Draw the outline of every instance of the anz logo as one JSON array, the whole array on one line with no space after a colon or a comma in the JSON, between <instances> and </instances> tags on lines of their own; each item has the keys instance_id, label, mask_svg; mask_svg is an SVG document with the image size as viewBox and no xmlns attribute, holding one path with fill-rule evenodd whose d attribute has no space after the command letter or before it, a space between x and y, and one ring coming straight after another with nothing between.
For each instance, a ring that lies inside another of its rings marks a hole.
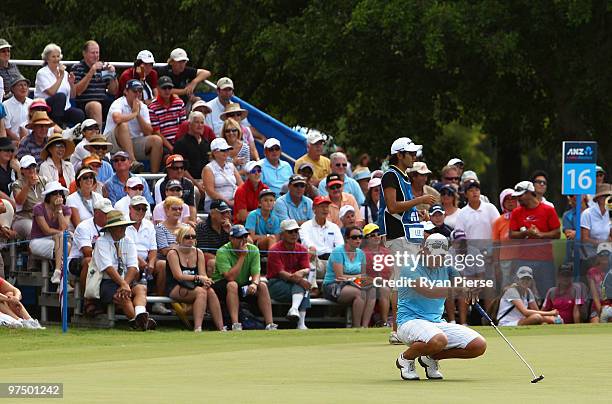
<instances>
[{"instance_id":1,"label":"anz logo","mask_svg":"<svg viewBox=\"0 0 612 404\"><path fill-rule=\"evenodd\" d=\"M590 145L586 147L582 148L569 148L567 151L566 155L569 156L591 156L593 155L593 151Z\"/></svg>"}]
</instances>

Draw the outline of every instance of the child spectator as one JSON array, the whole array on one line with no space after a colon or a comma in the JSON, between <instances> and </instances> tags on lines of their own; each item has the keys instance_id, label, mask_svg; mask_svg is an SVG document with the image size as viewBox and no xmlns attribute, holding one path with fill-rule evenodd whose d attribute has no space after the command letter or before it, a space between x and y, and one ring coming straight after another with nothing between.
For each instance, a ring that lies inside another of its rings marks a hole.
<instances>
[{"instance_id":1,"label":"child spectator","mask_svg":"<svg viewBox=\"0 0 612 404\"><path fill-rule=\"evenodd\" d=\"M254 243L260 250L267 251L271 246L279 240L279 235L281 231L280 224L280 220L273 210L276 198L275 194L272 190L265 188L259 194L259 208L249 213L247 217L245 227L249 232Z\"/></svg>"}]
</instances>

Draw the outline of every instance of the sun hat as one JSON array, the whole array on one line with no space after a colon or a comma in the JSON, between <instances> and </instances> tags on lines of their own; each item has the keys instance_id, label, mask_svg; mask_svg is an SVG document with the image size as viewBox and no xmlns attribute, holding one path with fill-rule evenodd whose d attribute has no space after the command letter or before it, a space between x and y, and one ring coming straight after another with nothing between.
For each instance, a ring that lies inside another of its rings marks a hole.
<instances>
[{"instance_id":1,"label":"sun hat","mask_svg":"<svg viewBox=\"0 0 612 404\"><path fill-rule=\"evenodd\" d=\"M227 103L229 104L225 107L225 111L220 114L219 116L221 120L225 121L230 113L231 114L238 112L241 114L240 120L244 119L248 116L248 111L242 108L241 108L240 104L236 103Z\"/></svg>"},{"instance_id":2,"label":"sun hat","mask_svg":"<svg viewBox=\"0 0 612 404\"><path fill-rule=\"evenodd\" d=\"M112 210L107 213L107 224L101 230L106 230L115 227L125 227L137 223L134 221L126 220L122 212L118 210Z\"/></svg>"},{"instance_id":3,"label":"sun hat","mask_svg":"<svg viewBox=\"0 0 612 404\"><path fill-rule=\"evenodd\" d=\"M75 146L72 140L64 138L61 134L53 134L48 140L43 149L40 156L42 161L46 160L49 156L49 148L56 143L63 142L65 146L65 153L63 158L65 159L69 158L74 151L75 150Z\"/></svg>"}]
</instances>

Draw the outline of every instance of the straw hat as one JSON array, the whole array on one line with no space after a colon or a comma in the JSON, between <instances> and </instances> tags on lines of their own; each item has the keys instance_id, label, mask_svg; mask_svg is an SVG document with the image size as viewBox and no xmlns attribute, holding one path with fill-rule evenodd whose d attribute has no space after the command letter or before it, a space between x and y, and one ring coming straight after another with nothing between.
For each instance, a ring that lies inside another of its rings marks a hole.
<instances>
[{"instance_id":1,"label":"straw hat","mask_svg":"<svg viewBox=\"0 0 612 404\"><path fill-rule=\"evenodd\" d=\"M220 115L220 119L222 120L226 120L228 114L236 113L237 112L241 113L240 121L246 118L248 114L248 111L240 107L240 104L236 103L229 103L226 107L224 113L223 111Z\"/></svg>"},{"instance_id":2,"label":"straw hat","mask_svg":"<svg viewBox=\"0 0 612 404\"><path fill-rule=\"evenodd\" d=\"M32 115L31 119L30 120L26 126L26 128L31 129L33 128L33 125L45 125L50 126L54 125L54 122L48 117L47 112L43 111L35 111Z\"/></svg>"},{"instance_id":3,"label":"straw hat","mask_svg":"<svg viewBox=\"0 0 612 404\"><path fill-rule=\"evenodd\" d=\"M601 183L603 184L598 184L596 188L596 192L593 198L593 200L597 199L598 197L607 196L605 197L612 195L612 184L606 183Z\"/></svg>"},{"instance_id":4,"label":"straw hat","mask_svg":"<svg viewBox=\"0 0 612 404\"><path fill-rule=\"evenodd\" d=\"M108 151L108 149L112 146L112 143L108 142L102 135L97 135L93 137L89 140L88 144L84 145L84 148L90 151L92 151L87 148L89 147L98 146L106 146Z\"/></svg>"},{"instance_id":5,"label":"straw hat","mask_svg":"<svg viewBox=\"0 0 612 404\"><path fill-rule=\"evenodd\" d=\"M52 145L59 142L63 142L65 146L66 150L64 155L64 159L69 158L74 151L75 147L74 143L70 140L65 138L60 134L53 134L48 140L43 149L41 153L41 160L44 161L48 158L49 154L48 148Z\"/></svg>"},{"instance_id":6,"label":"straw hat","mask_svg":"<svg viewBox=\"0 0 612 404\"><path fill-rule=\"evenodd\" d=\"M104 231L110 228L115 227L127 226L131 225L135 223L134 221L126 220L125 219L122 212L118 210L113 210L107 213L107 224L100 230Z\"/></svg>"}]
</instances>

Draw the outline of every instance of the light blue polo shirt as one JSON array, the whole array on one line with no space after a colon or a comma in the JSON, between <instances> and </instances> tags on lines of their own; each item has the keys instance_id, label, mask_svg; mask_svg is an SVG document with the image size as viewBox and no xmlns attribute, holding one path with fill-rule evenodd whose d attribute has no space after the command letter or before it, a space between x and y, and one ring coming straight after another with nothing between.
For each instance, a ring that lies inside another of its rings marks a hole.
<instances>
[{"instance_id":1,"label":"light blue polo shirt","mask_svg":"<svg viewBox=\"0 0 612 404\"><path fill-rule=\"evenodd\" d=\"M278 217L280 221L288 219L293 219L299 222L309 220L314 217L312 206L313 202L310 198L303 196L298 206L296 206L292 200L289 193L288 193L277 199L273 211Z\"/></svg>"},{"instance_id":2,"label":"light blue polo shirt","mask_svg":"<svg viewBox=\"0 0 612 404\"><path fill-rule=\"evenodd\" d=\"M344 191L354 196L359 206L363 205L365 201L365 197L358 182L349 176L345 175L344 180ZM326 187L326 178L323 178L320 182L318 188L319 192L321 196L329 196Z\"/></svg>"},{"instance_id":3,"label":"light blue polo shirt","mask_svg":"<svg viewBox=\"0 0 612 404\"><path fill-rule=\"evenodd\" d=\"M359 248L356 249L354 259L350 260L345 250L343 245L333 248L329 257L323 282L323 284L329 284L335 282L336 276L333 267L333 263L340 263L343 267L343 275L359 275L362 271L362 266L366 264L366 257L364 252Z\"/></svg>"},{"instance_id":4,"label":"light blue polo shirt","mask_svg":"<svg viewBox=\"0 0 612 404\"><path fill-rule=\"evenodd\" d=\"M280 160L278 167L274 167L268 160L267 157L260 161L262 162L262 176L261 178L262 182L275 192L277 197L280 195L280 190L284 184L288 183L290 177L293 173L291 166L286 161Z\"/></svg>"},{"instance_id":5,"label":"light blue polo shirt","mask_svg":"<svg viewBox=\"0 0 612 404\"><path fill-rule=\"evenodd\" d=\"M256 209L256 210L249 212L245 224L245 228L250 231L253 230L256 235L276 234L280 234L281 231L280 226L280 220L273 210L271 213L267 221L261 214L261 208Z\"/></svg>"}]
</instances>

